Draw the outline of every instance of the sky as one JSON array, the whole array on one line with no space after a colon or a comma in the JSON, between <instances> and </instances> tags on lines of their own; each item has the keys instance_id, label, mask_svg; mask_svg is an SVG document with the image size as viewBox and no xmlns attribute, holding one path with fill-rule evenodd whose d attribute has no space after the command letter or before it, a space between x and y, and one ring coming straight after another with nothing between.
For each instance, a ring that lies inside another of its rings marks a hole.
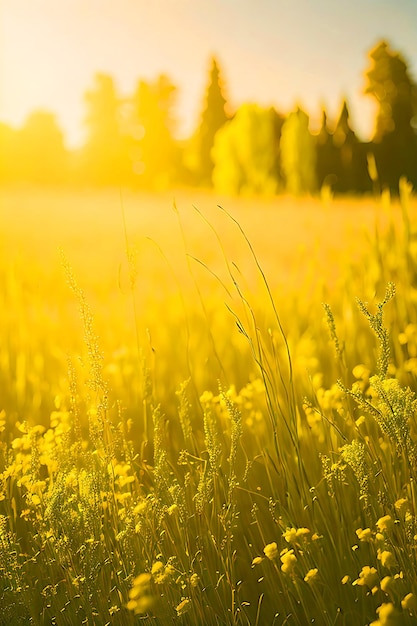
<instances>
[{"instance_id":1,"label":"sky","mask_svg":"<svg viewBox=\"0 0 417 626\"><path fill-rule=\"evenodd\" d=\"M347 97L354 129L363 140L371 137L375 109L372 99L364 94L365 81L364 73L369 66L368 52L382 37L406 58L412 78L417 81L417 0L39 0L0 0L0 121L19 127L31 111L42 109L54 112L70 147L79 145L83 142L85 107L82 95L92 86L95 72L112 74L121 97L133 93L138 79L153 80L161 73L167 74L178 88L176 113L179 136L187 136L197 124L207 83L210 57L214 54L219 62L230 107L233 111L243 102L256 102L263 106L274 106L284 114L299 104L310 114L313 128L318 123L322 107L326 106L331 120L338 116L342 98Z\"/></svg>"}]
</instances>

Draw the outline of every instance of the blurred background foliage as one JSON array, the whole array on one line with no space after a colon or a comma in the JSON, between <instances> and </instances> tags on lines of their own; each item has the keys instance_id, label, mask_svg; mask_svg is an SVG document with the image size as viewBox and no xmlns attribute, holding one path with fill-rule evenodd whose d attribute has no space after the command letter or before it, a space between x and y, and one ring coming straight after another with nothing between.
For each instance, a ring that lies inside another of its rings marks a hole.
<instances>
[{"instance_id":1,"label":"blurred background foliage","mask_svg":"<svg viewBox=\"0 0 417 626\"><path fill-rule=\"evenodd\" d=\"M21 128L15 129L0 122L0 183L25 182L56 185L63 184L98 186L124 185L134 188L158 190L181 186L213 188L222 193L239 194L311 193L326 187L337 193L355 193L378 192L386 188L396 194L400 178L405 176L415 188L417 184L417 87L400 52L394 51L386 41L381 41L369 52L365 91L377 103L373 140L364 142L357 136L350 120L348 103L343 100L338 120L330 121L323 109L321 128L312 134L309 116L299 104L286 116L272 108L263 108L255 103L245 103L233 112L230 107L219 61L213 57L210 62L206 89L203 95L199 120L190 137L178 140L176 129L176 105L177 87L163 73L152 81L139 80L133 94L122 99L112 76L98 73L84 97L85 111L85 143L80 149L69 150L54 114L48 111L33 111Z\"/></svg>"}]
</instances>

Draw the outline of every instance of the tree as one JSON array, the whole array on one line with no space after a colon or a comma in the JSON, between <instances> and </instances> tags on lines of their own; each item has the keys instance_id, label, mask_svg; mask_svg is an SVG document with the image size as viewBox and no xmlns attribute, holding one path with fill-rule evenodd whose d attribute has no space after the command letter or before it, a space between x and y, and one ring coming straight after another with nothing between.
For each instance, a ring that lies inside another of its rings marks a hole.
<instances>
[{"instance_id":1,"label":"tree","mask_svg":"<svg viewBox=\"0 0 417 626\"><path fill-rule=\"evenodd\" d=\"M376 100L378 109L373 140L373 149L380 182L384 186L398 192L398 185L400 177L405 176L417 187L417 146L416 135L412 125L413 118L417 111L417 89L408 72L407 64L400 53L392 51L386 41L380 41L369 53L371 66L366 73L367 82L365 93L369 94Z\"/></svg>"},{"instance_id":2,"label":"tree","mask_svg":"<svg viewBox=\"0 0 417 626\"><path fill-rule=\"evenodd\" d=\"M138 182L146 186L166 187L174 180L178 166L178 151L174 137L175 123L173 108L176 99L177 89L166 75L160 75L154 83L139 81L132 100L132 130L133 142L131 152L131 156L133 163L133 171Z\"/></svg>"},{"instance_id":3,"label":"tree","mask_svg":"<svg viewBox=\"0 0 417 626\"><path fill-rule=\"evenodd\" d=\"M307 114L298 107L294 112L290 113L283 125L281 135L281 165L287 191L292 194L297 195L304 193L310 193L315 191L317 186L316 173L316 159L315 142L309 130L309 118Z\"/></svg>"},{"instance_id":4,"label":"tree","mask_svg":"<svg viewBox=\"0 0 417 626\"><path fill-rule=\"evenodd\" d=\"M216 134L212 151L212 158L214 163L213 176L213 182L217 191L231 194L248 193L275 193L277 189L277 165L278 143L276 135L276 122L277 114L274 109L264 109L254 104L245 104L240 107L232 120L228 121Z\"/></svg>"},{"instance_id":5,"label":"tree","mask_svg":"<svg viewBox=\"0 0 417 626\"><path fill-rule=\"evenodd\" d=\"M0 182L10 182L16 180L19 176L18 168L21 159L18 153L18 131L4 123L0 122L0 144L1 148L0 153Z\"/></svg>"},{"instance_id":6,"label":"tree","mask_svg":"<svg viewBox=\"0 0 417 626\"><path fill-rule=\"evenodd\" d=\"M234 118L225 124L216 134L212 154L214 164L213 175L214 188L219 192L235 194L244 193L267 194L276 192L278 183L276 174L277 168L277 152L276 129L275 125L277 114L274 109L263 109L255 104L244 104L238 110Z\"/></svg>"},{"instance_id":7,"label":"tree","mask_svg":"<svg viewBox=\"0 0 417 626\"><path fill-rule=\"evenodd\" d=\"M208 84L204 101L200 125L191 141L190 150L188 160L190 168L193 172L197 183L204 185L210 185L212 182L212 176L214 165L211 151L213 147L216 134L229 118L226 112L226 99L224 93L224 87L219 66L217 59L212 57Z\"/></svg>"},{"instance_id":8,"label":"tree","mask_svg":"<svg viewBox=\"0 0 417 626\"><path fill-rule=\"evenodd\" d=\"M371 181L368 175L366 153L363 149L363 144L360 143L355 133L351 128L349 111L346 99L342 103L341 112L333 134L333 143L337 153L336 158L337 178L334 189L342 193L351 192L361 192L371 190Z\"/></svg>"},{"instance_id":9,"label":"tree","mask_svg":"<svg viewBox=\"0 0 417 626\"><path fill-rule=\"evenodd\" d=\"M51 184L64 182L67 171L67 161L68 155L64 145L63 134L58 125L54 114L47 111L39 110L31 113L27 118L23 126L15 135L15 142L16 174L19 179L42 184Z\"/></svg>"},{"instance_id":10,"label":"tree","mask_svg":"<svg viewBox=\"0 0 417 626\"><path fill-rule=\"evenodd\" d=\"M85 120L88 132L86 143L82 151L82 168L90 182L97 184L118 184L128 178L130 174L130 165L127 148L127 137L121 133L120 122L121 101L118 97L112 77L105 74L96 74L94 88L85 94L85 100L87 107L87 114Z\"/></svg>"},{"instance_id":11,"label":"tree","mask_svg":"<svg viewBox=\"0 0 417 626\"><path fill-rule=\"evenodd\" d=\"M318 186L320 189L325 186L333 188L337 180L336 151L333 141L333 135L328 126L327 119L327 114L324 108L322 114L322 120L321 127L316 139L316 177Z\"/></svg>"}]
</instances>

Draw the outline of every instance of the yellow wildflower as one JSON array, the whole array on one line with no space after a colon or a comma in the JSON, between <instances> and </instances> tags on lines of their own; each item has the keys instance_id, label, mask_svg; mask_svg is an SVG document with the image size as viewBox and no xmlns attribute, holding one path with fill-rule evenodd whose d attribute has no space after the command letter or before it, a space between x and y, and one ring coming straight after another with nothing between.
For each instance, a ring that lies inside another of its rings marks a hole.
<instances>
[{"instance_id":1,"label":"yellow wildflower","mask_svg":"<svg viewBox=\"0 0 417 626\"><path fill-rule=\"evenodd\" d=\"M392 518L390 515L386 515L382 517L376 522L378 529L381 533L385 531L389 532L392 528L394 523Z\"/></svg>"},{"instance_id":2,"label":"yellow wildflower","mask_svg":"<svg viewBox=\"0 0 417 626\"><path fill-rule=\"evenodd\" d=\"M360 528L355 531L359 540L364 542L369 541L372 539L372 531L368 528L364 529Z\"/></svg>"},{"instance_id":3,"label":"yellow wildflower","mask_svg":"<svg viewBox=\"0 0 417 626\"><path fill-rule=\"evenodd\" d=\"M417 612L417 599L416 595L412 593L409 593L402 599L401 604L403 609L415 613Z\"/></svg>"},{"instance_id":4,"label":"yellow wildflower","mask_svg":"<svg viewBox=\"0 0 417 626\"><path fill-rule=\"evenodd\" d=\"M378 616L378 620L372 622L370 626L393 626L397 623L396 618L399 615L393 604L393 603L382 603L376 610Z\"/></svg>"},{"instance_id":5,"label":"yellow wildflower","mask_svg":"<svg viewBox=\"0 0 417 626\"><path fill-rule=\"evenodd\" d=\"M290 575L293 571L297 562L297 559L295 555L293 550L291 550L286 552L279 558L282 562L281 570L285 573Z\"/></svg>"},{"instance_id":6,"label":"yellow wildflower","mask_svg":"<svg viewBox=\"0 0 417 626\"><path fill-rule=\"evenodd\" d=\"M136 614L147 613L152 607L154 603L155 597L151 589L152 576L148 573L142 573L134 579L132 588L129 592L129 601L126 607L130 610L133 610Z\"/></svg>"},{"instance_id":7,"label":"yellow wildflower","mask_svg":"<svg viewBox=\"0 0 417 626\"><path fill-rule=\"evenodd\" d=\"M212 392L208 391L204 391L202 395L200 396L200 400L201 404L210 404L213 400L214 397Z\"/></svg>"},{"instance_id":8,"label":"yellow wildflower","mask_svg":"<svg viewBox=\"0 0 417 626\"><path fill-rule=\"evenodd\" d=\"M370 371L366 366L362 364L359 364L354 367L352 371L353 375L356 379L360 379L365 380L369 378Z\"/></svg>"},{"instance_id":9,"label":"yellow wildflower","mask_svg":"<svg viewBox=\"0 0 417 626\"><path fill-rule=\"evenodd\" d=\"M169 515L175 515L177 512L178 514L178 505L176 504L172 504L172 505L168 507L167 511Z\"/></svg>"},{"instance_id":10,"label":"yellow wildflower","mask_svg":"<svg viewBox=\"0 0 417 626\"><path fill-rule=\"evenodd\" d=\"M177 614L179 616L183 615L188 612L191 606L191 600L188 598L183 598L176 608Z\"/></svg>"},{"instance_id":11,"label":"yellow wildflower","mask_svg":"<svg viewBox=\"0 0 417 626\"><path fill-rule=\"evenodd\" d=\"M394 506L398 513L403 514L408 510L410 506L410 502L405 498L401 498L396 501Z\"/></svg>"},{"instance_id":12,"label":"yellow wildflower","mask_svg":"<svg viewBox=\"0 0 417 626\"><path fill-rule=\"evenodd\" d=\"M152 565L151 572L152 574L156 583L160 583L163 582L164 576L164 565L161 561L157 561Z\"/></svg>"},{"instance_id":13,"label":"yellow wildflower","mask_svg":"<svg viewBox=\"0 0 417 626\"><path fill-rule=\"evenodd\" d=\"M295 543L297 538L297 529L295 528L287 528L285 532L283 534L284 539L289 543Z\"/></svg>"},{"instance_id":14,"label":"yellow wildflower","mask_svg":"<svg viewBox=\"0 0 417 626\"><path fill-rule=\"evenodd\" d=\"M145 513L148 506L148 502L146 500L142 500L134 507L133 512L135 514L136 514L140 515Z\"/></svg>"},{"instance_id":15,"label":"yellow wildflower","mask_svg":"<svg viewBox=\"0 0 417 626\"><path fill-rule=\"evenodd\" d=\"M392 576L386 576L381 580L380 585L381 590L385 593L391 593L395 587L396 581Z\"/></svg>"},{"instance_id":16,"label":"yellow wildflower","mask_svg":"<svg viewBox=\"0 0 417 626\"><path fill-rule=\"evenodd\" d=\"M297 540L310 534L311 531L307 528L299 528L297 529L293 527L291 528L287 528L285 532L283 534L284 539L289 543L297 543Z\"/></svg>"},{"instance_id":17,"label":"yellow wildflower","mask_svg":"<svg viewBox=\"0 0 417 626\"><path fill-rule=\"evenodd\" d=\"M278 549L276 541L271 543L266 545L264 549L264 553L267 558L271 560L277 559L278 557Z\"/></svg>"},{"instance_id":18,"label":"yellow wildflower","mask_svg":"<svg viewBox=\"0 0 417 626\"><path fill-rule=\"evenodd\" d=\"M383 567L391 568L397 566L397 563L395 557L393 553L387 550L382 550L378 549L377 556L378 559L380 560Z\"/></svg>"},{"instance_id":19,"label":"yellow wildflower","mask_svg":"<svg viewBox=\"0 0 417 626\"><path fill-rule=\"evenodd\" d=\"M263 557L257 556L252 561L252 567L253 567L259 564L263 561Z\"/></svg>"},{"instance_id":20,"label":"yellow wildflower","mask_svg":"<svg viewBox=\"0 0 417 626\"><path fill-rule=\"evenodd\" d=\"M373 567L368 566L364 566L359 574L359 578L353 581L352 585L368 586L371 589L377 584L378 578L377 570Z\"/></svg>"},{"instance_id":21,"label":"yellow wildflower","mask_svg":"<svg viewBox=\"0 0 417 626\"><path fill-rule=\"evenodd\" d=\"M312 584L315 580L317 578L318 572L318 568L313 568L309 570L304 578L304 581L309 584Z\"/></svg>"},{"instance_id":22,"label":"yellow wildflower","mask_svg":"<svg viewBox=\"0 0 417 626\"><path fill-rule=\"evenodd\" d=\"M174 567L171 563L167 563L164 570L164 582L168 579L173 577L176 573L176 571Z\"/></svg>"}]
</instances>

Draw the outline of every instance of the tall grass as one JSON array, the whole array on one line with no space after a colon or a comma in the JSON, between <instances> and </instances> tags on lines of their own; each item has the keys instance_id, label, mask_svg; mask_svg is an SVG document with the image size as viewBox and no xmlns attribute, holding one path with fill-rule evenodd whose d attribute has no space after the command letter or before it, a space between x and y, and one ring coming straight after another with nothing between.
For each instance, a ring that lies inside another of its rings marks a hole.
<instances>
[{"instance_id":1,"label":"tall grass","mask_svg":"<svg viewBox=\"0 0 417 626\"><path fill-rule=\"evenodd\" d=\"M388 229L377 228L359 257L347 260L331 290L305 281L284 295L273 291L248 234L228 212L221 211L245 248L259 279L256 291L230 257L216 229L215 238L219 260L215 268L188 248L186 232L177 209L194 301L184 289L179 299L168 294L166 304L175 307L172 326L161 328L157 347L140 314L140 276L125 227L129 274L126 307L136 327L129 342L109 357L105 352L106 328L98 332L93 310L69 259L63 262L70 300L64 334L83 335L83 350L74 339L72 354L56 345L59 315L48 313L33 326L42 331L38 336L23 322L23 311L42 311L42 290L28 295L24 288L25 276L36 267L4 268L2 321L8 330L1 349L2 411L0 415L0 624L109 624L300 625L417 624L416 506L417 442L416 407L417 340L416 297L417 254L410 189L404 181L401 190L402 224L391 215ZM216 296L206 296L198 281L207 272ZM386 196L379 211L393 211ZM21 324L6 311L22 312ZM155 310L155 317L163 325L163 312Z\"/></svg>"}]
</instances>

